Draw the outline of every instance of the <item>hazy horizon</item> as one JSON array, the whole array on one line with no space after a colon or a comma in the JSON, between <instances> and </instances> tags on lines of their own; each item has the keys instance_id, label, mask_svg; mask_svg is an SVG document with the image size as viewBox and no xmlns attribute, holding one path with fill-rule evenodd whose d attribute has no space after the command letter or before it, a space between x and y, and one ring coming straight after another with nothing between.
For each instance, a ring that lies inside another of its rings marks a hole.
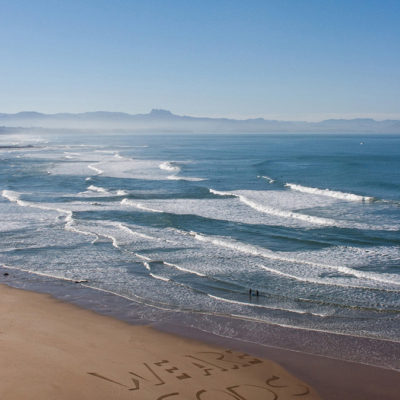
<instances>
[{"instance_id":1,"label":"hazy horizon","mask_svg":"<svg viewBox=\"0 0 400 400\"><path fill-rule=\"evenodd\" d=\"M133 114L103 111L80 113L66 113L44 114L29 111L12 114L0 114L0 125L1 131L11 131L19 128L26 129L46 130L51 129L71 130L76 133L83 130L94 130L98 132L113 131L122 131L126 133L142 132L187 133L193 134L198 133L294 133L365 133L400 134L400 120L387 120L377 121L373 119L329 119L318 122L271 120L261 118L251 119L238 119L199 117L173 114L170 110L152 109L148 114Z\"/></svg>"},{"instance_id":2,"label":"hazy horizon","mask_svg":"<svg viewBox=\"0 0 400 400\"><path fill-rule=\"evenodd\" d=\"M126 114L131 116L140 115L146 115L150 114L154 111L165 111L169 112L175 116L179 116L193 118L228 119L242 121L254 119L263 119L267 121L272 120L282 122L299 122L316 123L328 120L343 120L366 119L371 119L378 122L388 120L400 120L400 114L388 114L373 116L375 115L363 114L343 114L329 113L325 115L320 115L319 118L315 118L311 117L307 119L297 118L296 120L294 117L285 119L284 115L250 115L244 116L224 115L183 114L164 108L154 108L154 107L143 112L137 112L133 110L129 112L118 110L95 109L93 110L83 110L78 112L74 112L62 110L48 113L40 110L20 110L13 112L4 112L0 109L0 115L4 114L9 115L14 115L26 113L33 113L42 114L46 116L53 116L65 114L72 115L102 113Z\"/></svg>"}]
</instances>

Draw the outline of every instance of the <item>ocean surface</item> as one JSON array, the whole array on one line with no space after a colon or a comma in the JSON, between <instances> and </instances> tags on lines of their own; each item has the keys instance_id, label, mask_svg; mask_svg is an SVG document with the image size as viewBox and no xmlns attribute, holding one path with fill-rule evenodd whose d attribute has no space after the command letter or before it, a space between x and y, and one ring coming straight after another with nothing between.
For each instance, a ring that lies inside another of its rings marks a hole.
<instances>
[{"instance_id":1,"label":"ocean surface","mask_svg":"<svg viewBox=\"0 0 400 400\"><path fill-rule=\"evenodd\" d=\"M128 299L131 307L144 306L148 317L171 313L184 324L188 315L195 316L187 324L212 333L258 341L264 326L282 327L400 343L400 135L124 135L4 135L0 137L0 266L10 274L23 273L76 285ZM222 326L219 318L236 321L236 325ZM255 324L253 334L242 328Z\"/></svg>"}]
</instances>

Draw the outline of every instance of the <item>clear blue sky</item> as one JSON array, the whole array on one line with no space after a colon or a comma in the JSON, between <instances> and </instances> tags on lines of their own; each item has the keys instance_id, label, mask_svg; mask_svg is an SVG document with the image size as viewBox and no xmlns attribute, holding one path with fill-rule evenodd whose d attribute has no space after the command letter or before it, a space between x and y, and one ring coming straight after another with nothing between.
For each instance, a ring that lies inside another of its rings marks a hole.
<instances>
[{"instance_id":1,"label":"clear blue sky","mask_svg":"<svg viewBox=\"0 0 400 400\"><path fill-rule=\"evenodd\" d=\"M178 114L238 117L242 118L258 116L270 118L315 120L331 117L369 116L381 119L387 117L400 118L400 0L259 0L140 0L0 0L0 112L15 112L23 110L34 110L48 113L105 110L135 113L148 112L152 108L164 108Z\"/></svg>"}]
</instances>

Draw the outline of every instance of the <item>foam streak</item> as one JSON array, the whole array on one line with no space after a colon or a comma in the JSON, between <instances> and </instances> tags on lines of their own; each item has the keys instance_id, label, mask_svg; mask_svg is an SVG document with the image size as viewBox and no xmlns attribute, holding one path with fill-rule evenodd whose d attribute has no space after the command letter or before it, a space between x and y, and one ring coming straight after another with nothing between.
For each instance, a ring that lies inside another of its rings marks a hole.
<instances>
[{"instance_id":1,"label":"foam streak","mask_svg":"<svg viewBox=\"0 0 400 400\"><path fill-rule=\"evenodd\" d=\"M294 184L290 183L286 183L285 186L293 190L305 193L324 196L348 201L363 202L370 202L375 199L372 197L364 196L348 193L326 189L321 189Z\"/></svg>"}]
</instances>

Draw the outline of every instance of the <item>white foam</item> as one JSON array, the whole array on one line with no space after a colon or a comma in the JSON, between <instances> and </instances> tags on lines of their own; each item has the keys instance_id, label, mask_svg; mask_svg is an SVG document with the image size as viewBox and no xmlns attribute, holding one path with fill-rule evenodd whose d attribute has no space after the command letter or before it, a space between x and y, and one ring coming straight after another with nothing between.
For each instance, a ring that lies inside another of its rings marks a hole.
<instances>
[{"instance_id":1,"label":"white foam","mask_svg":"<svg viewBox=\"0 0 400 400\"><path fill-rule=\"evenodd\" d=\"M139 202L128 199L123 199L122 205L135 207L150 212L162 212L180 215L194 215L217 220L228 221L259 225L261 224L292 227L315 226L314 220L310 218L301 219L292 217L292 213L296 216L301 213L285 210L279 210L274 213L259 212L257 207L249 207L246 201L244 202L240 201L237 196L233 196L231 192L218 192L211 189L212 192L216 192L220 194L226 194L226 198L190 199L156 199L142 200ZM245 198L254 197L258 201L249 200L257 204L262 201L287 207L291 205L304 206L305 199L308 195L299 193L301 199L297 199L297 195L294 191L290 196L286 196L291 192L281 190L277 191L266 191L253 193L252 191L247 191ZM371 223L365 223L348 220L349 221L329 219L329 225L344 228L355 228L369 230L399 230L399 225L374 225L375 219L371 220ZM319 201L310 201L310 205L317 206L320 204L326 205L325 199L318 196L314 196L319 198ZM346 211L338 210L338 214L342 215L345 214L347 218L352 217L350 210L346 208ZM362 221L363 217L357 214L355 217ZM266 206L260 205L264 211Z\"/></svg>"},{"instance_id":2,"label":"white foam","mask_svg":"<svg viewBox=\"0 0 400 400\"><path fill-rule=\"evenodd\" d=\"M15 270L32 274L40 276L52 278L76 283L80 283L87 282L87 279L74 279L68 278L58 275L50 274L32 270L27 269L20 267L11 266L3 264L1 264L1 267L7 269Z\"/></svg>"},{"instance_id":3,"label":"white foam","mask_svg":"<svg viewBox=\"0 0 400 400\"><path fill-rule=\"evenodd\" d=\"M104 171L100 169L93 165L88 165L88 168L96 172L98 175L103 174Z\"/></svg>"},{"instance_id":4,"label":"white foam","mask_svg":"<svg viewBox=\"0 0 400 400\"><path fill-rule=\"evenodd\" d=\"M120 246L119 246L117 238L109 234L107 234L103 232L102 234L101 232L101 236L105 237L110 239L112 243L112 246L117 249L120 249Z\"/></svg>"},{"instance_id":5,"label":"white foam","mask_svg":"<svg viewBox=\"0 0 400 400\"><path fill-rule=\"evenodd\" d=\"M51 173L55 174L70 175L87 175L87 168L93 171L98 175L110 177L155 180L176 179L190 181L199 181L203 178L189 177L180 177L176 176L181 170L177 162L143 159L134 159L122 156L117 152L110 150L91 150L89 147L80 153L73 153L73 158L67 163L57 163L51 168ZM55 152L52 156L57 160L63 156L59 152ZM165 172L173 173L173 175L166 176ZM179 161L180 165L186 161Z\"/></svg>"},{"instance_id":6,"label":"white foam","mask_svg":"<svg viewBox=\"0 0 400 400\"><path fill-rule=\"evenodd\" d=\"M329 315L330 314L315 313L302 310L277 307L269 306L260 304L245 302L223 298L215 295L207 294L208 296L209 297L215 300L233 304L249 306L250 307L260 308L281 311L285 311L298 314L307 314L321 317L325 317Z\"/></svg>"},{"instance_id":7,"label":"white foam","mask_svg":"<svg viewBox=\"0 0 400 400\"><path fill-rule=\"evenodd\" d=\"M197 181L201 181L205 180L204 178L192 177L179 176L177 175L181 170L181 169L177 164L177 162L171 161L164 161L166 162L162 162L159 166L160 169L171 172L175 172L173 173L175 174L167 176L168 181L169 180L177 180L188 181L192 181L196 182ZM179 163L188 163L183 161L182 161Z\"/></svg>"},{"instance_id":8,"label":"white foam","mask_svg":"<svg viewBox=\"0 0 400 400\"><path fill-rule=\"evenodd\" d=\"M290 188L291 190L300 191L298 192L308 193L316 195L325 196L343 200L361 202L370 202L374 200L373 197L357 195L356 194L348 193L326 189L321 189L294 184L290 183L286 183L285 186Z\"/></svg>"},{"instance_id":9,"label":"white foam","mask_svg":"<svg viewBox=\"0 0 400 400\"><path fill-rule=\"evenodd\" d=\"M141 245L143 241L152 241L157 240L157 238L137 232L136 232L119 222L109 221L97 221L95 222L87 222L85 227L90 233L99 237L103 237L109 239L111 242L113 247L117 249L122 251L126 251L126 247L122 248L121 246L129 246L134 243L136 244L140 240ZM130 252L134 255L142 259L142 257L133 252ZM96 240L91 243L94 243L98 240Z\"/></svg>"},{"instance_id":10,"label":"white foam","mask_svg":"<svg viewBox=\"0 0 400 400\"><path fill-rule=\"evenodd\" d=\"M149 240L154 240L158 238L134 231L121 223L117 223L117 226L122 230L133 236L138 237Z\"/></svg>"},{"instance_id":11,"label":"white foam","mask_svg":"<svg viewBox=\"0 0 400 400\"><path fill-rule=\"evenodd\" d=\"M142 265L144 265L146 269L150 271L150 264L146 261L142 263L144 264Z\"/></svg>"},{"instance_id":12,"label":"white foam","mask_svg":"<svg viewBox=\"0 0 400 400\"><path fill-rule=\"evenodd\" d=\"M268 176L258 176L256 177L264 179L268 181L268 183L272 184L276 181L275 180Z\"/></svg>"},{"instance_id":13,"label":"white foam","mask_svg":"<svg viewBox=\"0 0 400 400\"><path fill-rule=\"evenodd\" d=\"M322 267L335 268L332 266L304 260L299 261L273 252L267 249L262 248L253 245L247 244L223 237L219 236L209 236L193 231L188 232L184 231L181 231L183 234L192 236L198 241L211 243L217 246L237 251L243 253L255 256L276 260L292 262L305 264L315 266Z\"/></svg>"},{"instance_id":14,"label":"white foam","mask_svg":"<svg viewBox=\"0 0 400 400\"><path fill-rule=\"evenodd\" d=\"M181 271L193 274L201 277L205 277L206 275L199 272L195 271L179 266L178 265L167 262L164 261L163 263L168 266L172 267Z\"/></svg>"},{"instance_id":15,"label":"white foam","mask_svg":"<svg viewBox=\"0 0 400 400\"><path fill-rule=\"evenodd\" d=\"M159 213L163 213L163 211L161 210L155 209L148 207L145 206L141 203L135 202L131 200L127 199L123 199L122 201L121 199L121 205L125 205L130 206L146 211Z\"/></svg>"},{"instance_id":16,"label":"white foam","mask_svg":"<svg viewBox=\"0 0 400 400\"><path fill-rule=\"evenodd\" d=\"M20 199L20 193L15 192L7 190L2 190L2 196L10 201L15 203L22 207L29 207L47 211L51 211L66 215L64 219L65 225L65 229L69 231L81 234L88 236L95 236L97 239L97 235L91 232L81 230L73 226L74 222L73 215L72 211L55 207L51 207L46 205L25 201Z\"/></svg>"},{"instance_id":17,"label":"white foam","mask_svg":"<svg viewBox=\"0 0 400 400\"><path fill-rule=\"evenodd\" d=\"M114 192L111 191L103 187L94 185L89 185L86 192L78 193L81 195L88 195L86 194L94 195L90 192L93 192L98 193L102 195L115 196L124 196L128 195L128 192L120 189ZM89 180L86 177L86 181Z\"/></svg>"},{"instance_id":18,"label":"white foam","mask_svg":"<svg viewBox=\"0 0 400 400\"><path fill-rule=\"evenodd\" d=\"M183 234L192 236L199 241L211 243L217 246L229 249L254 256L297 264L304 264L313 267L328 269L359 278L365 279L392 285L400 285L400 278L398 275L384 274L379 274L368 271L364 271L341 265L325 264L311 260L298 257L297 252L294 257L289 257L284 253L273 252L273 251L223 237L217 236L218 237L209 236L192 231L189 232L181 231ZM271 269L271 272L276 272L276 270Z\"/></svg>"},{"instance_id":19,"label":"white foam","mask_svg":"<svg viewBox=\"0 0 400 400\"><path fill-rule=\"evenodd\" d=\"M281 276L298 281L303 282L321 285L328 286L335 286L344 288L349 289L349 288L356 289L378 289L383 291L392 292L398 292L400 290L390 289L386 286L388 282L384 282L384 287L380 283L377 287L376 285L370 286L365 283L364 284L358 283L351 283L338 279L337 277L333 280L329 280L322 278L316 278L312 276L298 274L288 273L275 268L268 267L264 265L259 264L259 267L273 274Z\"/></svg>"},{"instance_id":20,"label":"white foam","mask_svg":"<svg viewBox=\"0 0 400 400\"><path fill-rule=\"evenodd\" d=\"M88 188L88 190L89 190L100 193L108 193L110 192L106 189L102 187L99 187L94 185L90 185Z\"/></svg>"},{"instance_id":21,"label":"white foam","mask_svg":"<svg viewBox=\"0 0 400 400\"><path fill-rule=\"evenodd\" d=\"M175 164L173 164L173 162L166 161L162 163L159 166L160 169L165 170L170 172L174 172L177 173L181 171L180 167Z\"/></svg>"},{"instance_id":22,"label":"white foam","mask_svg":"<svg viewBox=\"0 0 400 400\"><path fill-rule=\"evenodd\" d=\"M2 192L2 196L11 202L16 202L17 204L24 203L19 199L20 195L20 194L16 192L9 190L3 190ZM20 204L23 205L25 204Z\"/></svg>"},{"instance_id":23,"label":"white foam","mask_svg":"<svg viewBox=\"0 0 400 400\"><path fill-rule=\"evenodd\" d=\"M124 249L131 249L131 243L137 243L135 242L126 241L126 235L122 236L117 232L119 231L126 233L133 238L138 238L153 242L155 241L164 242L175 245L178 243L166 238L161 238L138 232L119 222L109 221L102 221L101 225L97 224L93 227L97 235L108 238L112 241L112 245L116 248L122 250L121 245L128 245L130 246ZM207 276L201 273L181 266L176 264L161 260L160 262L164 265L180 271L203 277ZM151 257L142 255L136 252L129 250L133 255L144 261L144 266L150 270L150 263L155 261ZM139 246L142 248L144 243L142 241ZM106 227L106 231L103 230L102 227ZM117 231L112 230L117 227Z\"/></svg>"},{"instance_id":24,"label":"white foam","mask_svg":"<svg viewBox=\"0 0 400 400\"><path fill-rule=\"evenodd\" d=\"M338 202L335 199L319 195L310 196L304 193L292 192L282 190L276 191L237 191L231 192L209 189L210 193L220 196L227 196L234 197L244 204L261 213L289 220L304 222L313 225L332 226L342 228L366 230L380 230L395 231L399 230L399 225L378 225L348 220L341 220L330 218L308 215L292 209L295 208L327 207ZM273 206L268 205L272 202ZM279 224L284 226L284 223Z\"/></svg>"},{"instance_id":25,"label":"white foam","mask_svg":"<svg viewBox=\"0 0 400 400\"><path fill-rule=\"evenodd\" d=\"M126 158L105 157L102 161L96 164L96 168L102 172L102 176L121 178L141 179L152 180L164 180L167 178L158 166L160 161L154 160L142 160Z\"/></svg>"},{"instance_id":26,"label":"white foam","mask_svg":"<svg viewBox=\"0 0 400 400\"><path fill-rule=\"evenodd\" d=\"M313 224L323 225L328 226L335 226L337 225L336 221L326 218L319 217L302 214L301 213L284 210L274 208L263 205L251 200L243 195L232 192L226 192L209 189L210 193L221 196L230 196L237 197L241 202L258 211L264 213L269 214L280 217L286 218L290 218L295 219Z\"/></svg>"},{"instance_id":27,"label":"white foam","mask_svg":"<svg viewBox=\"0 0 400 400\"><path fill-rule=\"evenodd\" d=\"M135 254L136 256L141 259L148 261L152 261L152 259L146 256L136 253Z\"/></svg>"},{"instance_id":28,"label":"white foam","mask_svg":"<svg viewBox=\"0 0 400 400\"><path fill-rule=\"evenodd\" d=\"M166 282L171 281L169 280L171 279L167 278L151 273L150 271L149 275L156 279L161 280Z\"/></svg>"},{"instance_id":29,"label":"white foam","mask_svg":"<svg viewBox=\"0 0 400 400\"><path fill-rule=\"evenodd\" d=\"M186 269L175 264L173 264L163 261L161 261L162 264L173 268L176 269L199 276L204 277L205 275L199 273L191 270ZM142 258L146 261L143 261L143 264L148 271L151 271L150 263L155 261L148 258L146 258L142 256ZM150 272L150 275L155 278L158 279L166 281L170 281L170 279L162 276L156 275ZM137 256L139 255L135 253L136 257Z\"/></svg>"},{"instance_id":30,"label":"white foam","mask_svg":"<svg viewBox=\"0 0 400 400\"><path fill-rule=\"evenodd\" d=\"M204 178L192 177L187 177L172 175L170 175L166 178L169 180L174 180L191 181L196 182L200 181L204 181L205 180Z\"/></svg>"},{"instance_id":31,"label":"white foam","mask_svg":"<svg viewBox=\"0 0 400 400\"><path fill-rule=\"evenodd\" d=\"M238 195L239 200L245 204L258 211L263 213L270 214L280 217L286 218L290 218L295 219L313 224L323 225L328 226L335 226L336 222L330 219L319 217L307 215L296 212L292 212L273 208L264 206L257 203L241 195Z\"/></svg>"}]
</instances>

